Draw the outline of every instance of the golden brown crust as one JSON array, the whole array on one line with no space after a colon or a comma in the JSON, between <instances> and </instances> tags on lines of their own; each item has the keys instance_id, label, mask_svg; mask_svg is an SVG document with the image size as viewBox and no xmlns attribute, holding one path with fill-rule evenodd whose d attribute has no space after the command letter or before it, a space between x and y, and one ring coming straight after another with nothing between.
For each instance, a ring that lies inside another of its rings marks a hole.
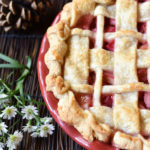
<instances>
[{"instance_id":1,"label":"golden brown crust","mask_svg":"<svg viewBox=\"0 0 150 150\"><path fill-rule=\"evenodd\" d=\"M82 14L80 15L91 13L93 13L95 9L96 3L92 0L73 0L73 5L75 5L77 10Z\"/></svg>"},{"instance_id":2,"label":"golden brown crust","mask_svg":"<svg viewBox=\"0 0 150 150\"><path fill-rule=\"evenodd\" d=\"M113 142L114 146L116 146L123 149L136 150L142 150L143 146L142 147L142 142L139 137L135 137L125 134L121 132L116 132L114 138L113 137Z\"/></svg>"},{"instance_id":3,"label":"golden brown crust","mask_svg":"<svg viewBox=\"0 0 150 150\"><path fill-rule=\"evenodd\" d=\"M98 3L108 5L116 3L115 2L115 0L93 0Z\"/></svg>"},{"instance_id":4,"label":"golden brown crust","mask_svg":"<svg viewBox=\"0 0 150 150\"><path fill-rule=\"evenodd\" d=\"M145 140L140 134L139 137L142 141L143 143L143 150L149 150L150 148L150 141L149 140Z\"/></svg>"},{"instance_id":5,"label":"golden brown crust","mask_svg":"<svg viewBox=\"0 0 150 150\"><path fill-rule=\"evenodd\" d=\"M55 97L59 99L58 106L58 112L61 119L69 124L74 126L82 135L87 140L92 141L96 138L101 141L108 142L113 136L113 143L114 145L124 149L138 150L142 149L147 150L150 146L149 141L136 134L141 132L145 134L150 132L149 128L150 124L146 117L150 115L150 112L146 110L139 110L137 106L137 91L150 91L150 86L139 82L138 83L135 69L136 63L138 68L150 67L150 51L148 50L143 51L138 49L136 54L137 41L145 39L150 37L149 34L145 35L137 32L136 25L137 20L143 21L150 19L146 12L149 12L150 1L144 4L140 4L138 8L135 0L117 0L117 6L111 4L115 4L115 0L73 0L73 2L65 5L61 14L61 18L59 22L47 30L47 34L50 45L49 49L45 56L45 62L49 70L49 73L46 78L46 86L47 91L51 91L54 93ZM72 29L76 24L79 18L86 14L92 14L98 18L98 23L100 27L98 29L99 33L103 34L104 17L115 18L117 19L116 28L117 32L113 33L106 33L99 38L96 42L96 49L89 49L89 37L96 38L96 34L88 30L84 30L76 28ZM102 106L94 107L89 110L83 110L78 104L72 91L82 93L93 93L97 89L102 92L100 93L94 93L94 98L99 100L101 93L115 93L115 106L113 106L114 110L110 108L106 108ZM102 70L107 70L111 71L115 69L117 79L114 86L103 86L102 88L99 86L95 87L87 84L87 78L89 74L89 69L94 70L98 76L96 83L102 85ZM115 54L102 49L103 37L108 40L116 38L116 50ZM141 116L141 121L143 129L140 129L140 118ZM140 17L138 18L135 9L136 7ZM79 46L78 43L86 43L82 46ZM124 69L124 72L120 75L120 70ZM70 69L61 70L67 66ZM122 132L117 132L113 129L121 130ZM131 67L127 67L123 64L131 65ZM77 52L71 54L71 50ZM150 21L149 23L148 30L150 30ZM124 131L129 134L121 133ZM72 78L69 74L73 74ZM125 120L123 116L129 116L125 118ZM72 38L74 42L72 45ZM111 119L108 122L107 119Z\"/></svg>"},{"instance_id":6,"label":"golden brown crust","mask_svg":"<svg viewBox=\"0 0 150 150\"><path fill-rule=\"evenodd\" d=\"M64 23L65 22L70 26L71 21L72 17L71 15L73 6L73 3L71 2L69 3L67 3L64 7L62 12L61 13L61 19Z\"/></svg>"},{"instance_id":7,"label":"golden brown crust","mask_svg":"<svg viewBox=\"0 0 150 150\"><path fill-rule=\"evenodd\" d=\"M57 92L59 94L63 94L68 91L69 87L69 85L66 81L65 82L61 76L55 76L57 77L49 75L46 77L46 83L48 83L46 88L48 92L49 91Z\"/></svg>"},{"instance_id":8,"label":"golden brown crust","mask_svg":"<svg viewBox=\"0 0 150 150\"><path fill-rule=\"evenodd\" d=\"M111 130L107 125L101 124L97 124L95 117L92 114L92 113L87 110L83 110L79 105L76 100L73 93L69 91L68 93L64 94L62 98L59 100L58 107L58 112L60 116L61 119L66 122L72 125L74 125L77 130L81 133L84 138L90 141L93 141L95 135L97 136L95 137L102 141L107 142L109 139L111 134ZM86 127L85 125L86 123Z\"/></svg>"},{"instance_id":9,"label":"golden brown crust","mask_svg":"<svg viewBox=\"0 0 150 150\"><path fill-rule=\"evenodd\" d=\"M133 37L138 39L142 39L142 34L134 31L128 30L124 30L116 32L116 35L114 36L118 37L122 37L126 36Z\"/></svg>"},{"instance_id":10,"label":"golden brown crust","mask_svg":"<svg viewBox=\"0 0 150 150\"><path fill-rule=\"evenodd\" d=\"M65 21L61 21L56 24L56 25L49 28L48 27L47 34L49 38L51 36L49 35L56 34L58 39L61 40L66 40L70 34L70 30L69 25L64 22Z\"/></svg>"}]
</instances>

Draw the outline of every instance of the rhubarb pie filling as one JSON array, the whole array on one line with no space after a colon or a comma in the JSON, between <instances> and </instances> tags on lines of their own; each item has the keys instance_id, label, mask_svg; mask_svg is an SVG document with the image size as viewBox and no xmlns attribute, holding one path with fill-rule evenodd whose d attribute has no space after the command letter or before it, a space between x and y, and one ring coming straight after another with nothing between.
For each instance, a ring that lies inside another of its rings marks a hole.
<instances>
[{"instance_id":1,"label":"rhubarb pie filling","mask_svg":"<svg viewBox=\"0 0 150 150\"><path fill-rule=\"evenodd\" d=\"M73 28L78 28L86 30L89 30L95 33L96 33L97 29L97 24L96 26L97 18L92 15L87 14L81 17L80 17L77 23ZM80 106L84 109L89 109L89 107L93 107L93 102L92 98L93 98L92 94L75 93L75 96ZM105 21L104 19L105 24L104 28L104 32L115 32L115 19L112 19L105 17ZM102 94L101 100L100 100L102 105L109 107L112 107L113 103L113 94L109 93L110 94ZM103 71L103 85L113 85L113 79L114 81L113 72L109 71ZM114 40L104 40L103 47L105 49L109 51L114 51ZM90 71L89 74L88 81L87 81L89 85L93 85L94 86L96 78L96 75L94 71ZM89 45L90 49L92 49L96 47L95 43L95 39L94 37L90 37L89 39L90 41Z\"/></svg>"},{"instance_id":2,"label":"rhubarb pie filling","mask_svg":"<svg viewBox=\"0 0 150 150\"><path fill-rule=\"evenodd\" d=\"M91 30L91 31L96 32L96 19L91 15L85 15L80 18L77 24L74 28L79 28ZM85 109L89 109L88 108L93 106L92 101L92 95L88 94L76 93L76 98L80 106ZM139 92L139 107L149 109L150 107L150 93L148 92ZM115 20L113 19L105 18L105 21L104 32L115 32ZM113 79L114 81L113 73L109 71L104 71L103 74L103 85L113 85ZM112 107L113 103L113 94L109 93L111 94L103 94L101 100L102 105L109 107ZM138 77L139 81L144 83L147 84L148 84L147 73L147 69L138 69L137 72ZM114 40L104 40L103 47L105 49L109 51L114 51ZM94 71L90 71L89 75L88 82L90 85L94 85L96 77L95 73ZM138 23L138 31L144 34L145 32L146 34L146 24L145 22L142 22ZM148 44L147 41L139 41L138 44L138 49L143 49L143 50L148 48ZM92 40L90 37L90 48L94 48L95 44L95 39L93 38ZM145 0L141 1L139 2L145 2L143 1Z\"/></svg>"},{"instance_id":3,"label":"rhubarb pie filling","mask_svg":"<svg viewBox=\"0 0 150 150\"><path fill-rule=\"evenodd\" d=\"M66 5L62 13L60 22L55 27L51 27L48 31L49 42L53 42L48 52L45 57L45 61L50 71L46 79L47 87L48 91L52 91L59 100L58 105L58 112L62 120L74 126L82 135L88 141L98 140L107 143L111 143L112 145L121 149L142 150L150 150L150 142L149 138L150 134L150 54L150 1L142 0L85 0L73 0L70 4Z\"/></svg>"},{"instance_id":4,"label":"rhubarb pie filling","mask_svg":"<svg viewBox=\"0 0 150 150\"><path fill-rule=\"evenodd\" d=\"M80 17L77 23L74 27L75 28L79 28L89 30L95 33L96 33L97 29L97 24L96 26L97 19L93 15L87 14L81 17ZM77 99L80 106L85 109L93 106L92 102L92 98L93 98L91 94L88 94L76 93L76 99ZM150 108L150 99L149 92L140 92L139 95L139 106L142 108ZM116 32L115 31L115 19L112 19L105 17L104 21L105 23L104 29L104 33ZM113 79L114 81L113 72L108 71L104 71L103 74L103 85L113 85ZM110 94L104 94L101 99L102 105L110 107L112 107L113 103L113 94L109 93ZM142 83L148 84L147 73L147 69L137 69L137 73L139 81L140 82L144 82ZM106 40L105 38L103 45L103 49L113 52L114 50L114 48L115 40ZM137 29L139 33L145 34L146 32L146 22L138 22L137 25ZM94 71L90 71L89 74L88 80L88 84L93 85L95 84L96 75ZM140 49L146 50L148 48L148 44L147 41L138 41L138 43L137 48ZM89 37L90 41L90 46L89 44L90 49L94 48L96 47L95 42L95 38L91 37ZM148 1L146 0L138 0L138 2L142 3Z\"/></svg>"}]
</instances>

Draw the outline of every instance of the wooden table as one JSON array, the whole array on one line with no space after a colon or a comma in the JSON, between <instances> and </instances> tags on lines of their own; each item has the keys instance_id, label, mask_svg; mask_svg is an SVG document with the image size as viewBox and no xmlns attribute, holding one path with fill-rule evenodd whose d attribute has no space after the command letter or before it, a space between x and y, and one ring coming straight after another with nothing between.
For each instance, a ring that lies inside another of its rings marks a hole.
<instances>
[{"instance_id":1,"label":"wooden table","mask_svg":"<svg viewBox=\"0 0 150 150\"><path fill-rule=\"evenodd\" d=\"M17 33L14 31L10 33L4 33L1 29L0 38L0 52L5 54L11 57L16 59L21 63L25 63L26 59L25 60L25 56L29 55L32 59L32 67L31 74L28 78L25 85L25 92L30 94L34 98L39 101L43 101L40 90L38 82L36 67L37 60L41 42L43 35L43 34L46 30L44 28L44 32L43 29L40 33L36 34L31 32L33 31L22 33L24 32L17 32ZM56 127L54 134L50 136L47 138L31 138L31 136L30 135L25 133L24 137L22 142L18 148L20 150L85 150L82 148L67 136L57 124L54 120L55 129ZM62 7L68 0L52 0L53 5L54 3L53 13L50 17L50 22L52 22L52 20L56 14L60 11ZM40 111L42 116L50 116L50 114L47 109L46 106L43 106ZM25 125L25 121L20 118L19 117L20 121L14 130L19 130ZM0 72L0 77L3 78L8 74L8 70L4 69L3 68ZM16 120L12 120L13 123ZM14 132L12 129L12 133Z\"/></svg>"}]
</instances>

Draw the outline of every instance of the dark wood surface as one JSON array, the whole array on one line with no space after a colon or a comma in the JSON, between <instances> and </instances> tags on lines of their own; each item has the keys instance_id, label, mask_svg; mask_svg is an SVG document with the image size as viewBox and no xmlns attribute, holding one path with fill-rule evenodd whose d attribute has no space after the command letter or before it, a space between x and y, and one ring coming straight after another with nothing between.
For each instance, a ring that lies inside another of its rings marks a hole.
<instances>
[{"instance_id":1,"label":"dark wood surface","mask_svg":"<svg viewBox=\"0 0 150 150\"><path fill-rule=\"evenodd\" d=\"M29 32L18 32L13 31L10 33L4 33L1 29L0 38L0 52L5 54L13 58L17 59L21 63L25 63L26 59L25 58L28 54L32 59L32 67L31 74L28 78L25 85L25 92L30 94L34 98L39 101L43 101L40 90L38 82L36 67L38 55L43 34L46 30L46 27L40 31L40 35L38 31L34 32L30 30ZM24 133L24 137L22 142L18 148L18 150L84 150L62 131L62 129L58 126L56 122L54 121L55 128L56 128L53 135L49 136L47 137L49 138L33 138L28 134ZM54 17L61 9L64 4L70 0L52 0L53 7L52 7L50 15L50 20L48 24L50 25ZM44 107L41 107L40 111L42 116L50 116L50 114L47 109L45 105ZM14 130L18 129L19 130L21 129L24 124L25 126L25 121L20 118L17 118L21 120L20 121ZM0 69L0 77L3 78L8 74L9 70L4 69ZM10 122L11 123L15 121L15 119Z\"/></svg>"}]
</instances>

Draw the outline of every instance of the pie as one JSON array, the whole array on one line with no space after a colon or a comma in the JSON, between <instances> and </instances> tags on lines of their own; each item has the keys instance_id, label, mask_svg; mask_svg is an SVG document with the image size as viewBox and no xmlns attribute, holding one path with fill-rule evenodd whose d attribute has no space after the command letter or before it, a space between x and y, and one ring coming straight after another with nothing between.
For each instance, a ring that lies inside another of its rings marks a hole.
<instances>
[{"instance_id":1,"label":"pie","mask_svg":"<svg viewBox=\"0 0 150 150\"><path fill-rule=\"evenodd\" d=\"M103 142L111 144L116 147L121 149L142 150L150 150L150 64L150 1L142 0L73 0L73 2L66 4L63 9L60 20L56 25L50 27L47 31L47 35L50 45L49 49L45 56L45 63L49 70L49 72L46 78L46 87L47 91L51 91L58 100L58 112L61 120L75 127L87 141L92 141L96 139Z\"/></svg>"}]
</instances>

